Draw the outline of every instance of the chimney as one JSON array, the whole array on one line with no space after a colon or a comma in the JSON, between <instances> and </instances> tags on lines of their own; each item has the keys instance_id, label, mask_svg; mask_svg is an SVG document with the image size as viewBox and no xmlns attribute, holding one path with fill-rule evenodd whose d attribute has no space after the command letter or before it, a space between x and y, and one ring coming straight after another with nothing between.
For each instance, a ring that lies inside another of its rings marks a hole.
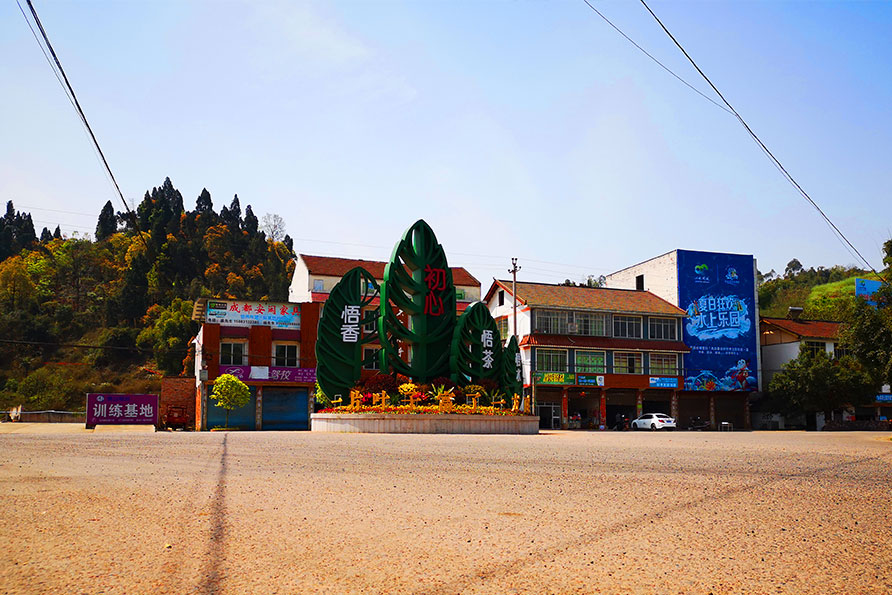
<instances>
[{"instance_id":1,"label":"chimney","mask_svg":"<svg viewBox=\"0 0 892 595\"><path fill-rule=\"evenodd\" d=\"M787 318L793 320L799 320L801 315L803 311L803 307L796 307L790 306L788 310Z\"/></svg>"}]
</instances>

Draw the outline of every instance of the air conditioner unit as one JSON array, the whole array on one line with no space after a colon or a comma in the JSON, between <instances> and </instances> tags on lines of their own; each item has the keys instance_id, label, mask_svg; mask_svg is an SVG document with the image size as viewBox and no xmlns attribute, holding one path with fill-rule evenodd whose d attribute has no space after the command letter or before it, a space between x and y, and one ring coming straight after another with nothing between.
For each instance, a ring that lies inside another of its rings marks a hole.
<instances>
[{"instance_id":1,"label":"air conditioner unit","mask_svg":"<svg viewBox=\"0 0 892 595\"><path fill-rule=\"evenodd\" d=\"M578 326L577 323L573 322L574 323L568 323L567 327L568 333L573 334L577 333Z\"/></svg>"}]
</instances>

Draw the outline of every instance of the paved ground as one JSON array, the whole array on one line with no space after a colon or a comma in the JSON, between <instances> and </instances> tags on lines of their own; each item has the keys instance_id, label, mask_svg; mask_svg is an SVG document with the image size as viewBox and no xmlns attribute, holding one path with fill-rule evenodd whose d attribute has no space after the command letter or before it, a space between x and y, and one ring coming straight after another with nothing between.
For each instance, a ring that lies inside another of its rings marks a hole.
<instances>
[{"instance_id":1,"label":"paved ground","mask_svg":"<svg viewBox=\"0 0 892 595\"><path fill-rule=\"evenodd\" d=\"M892 443L887 435L864 433L550 433L537 436L427 436L284 433L71 433L0 433L0 593L796 593L892 593L892 529L889 515L892 480Z\"/></svg>"}]
</instances>

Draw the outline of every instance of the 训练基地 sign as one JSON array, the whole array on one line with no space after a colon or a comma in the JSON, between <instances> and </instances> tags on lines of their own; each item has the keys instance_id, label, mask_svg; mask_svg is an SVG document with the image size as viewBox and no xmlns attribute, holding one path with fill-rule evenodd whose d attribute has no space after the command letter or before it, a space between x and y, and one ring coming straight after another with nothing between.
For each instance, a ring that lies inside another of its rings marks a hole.
<instances>
[{"instance_id":1,"label":"\u8bad\u7ec3\u57fa\u5730 sign","mask_svg":"<svg viewBox=\"0 0 892 595\"><path fill-rule=\"evenodd\" d=\"M207 304L205 322L231 326L255 326L259 325L285 329L300 330L300 304L250 301L238 300L210 299Z\"/></svg>"},{"instance_id":2,"label":"\u8bad\u7ec3\u57fa\u5730 sign","mask_svg":"<svg viewBox=\"0 0 892 595\"><path fill-rule=\"evenodd\" d=\"M150 394L121 394L91 393L87 396L86 426L104 425L133 424L152 425L156 424L158 418L159 396Z\"/></svg>"}]
</instances>

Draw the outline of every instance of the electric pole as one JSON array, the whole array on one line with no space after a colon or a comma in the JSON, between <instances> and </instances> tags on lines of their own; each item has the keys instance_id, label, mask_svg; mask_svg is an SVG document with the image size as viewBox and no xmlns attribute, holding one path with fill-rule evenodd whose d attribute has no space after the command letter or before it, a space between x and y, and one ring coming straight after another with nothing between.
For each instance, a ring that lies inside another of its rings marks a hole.
<instances>
[{"instance_id":1,"label":"electric pole","mask_svg":"<svg viewBox=\"0 0 892 595\"><path fill-rule=\"evenodd\" d=\"M517 309L516 286L516 280L517 272L523 268L517 265L517 258L512 258L512 268L507 271L512 274L512 290L513 312L513 334L516 340L517 336Z\"/></svg>"}]
</instances>

